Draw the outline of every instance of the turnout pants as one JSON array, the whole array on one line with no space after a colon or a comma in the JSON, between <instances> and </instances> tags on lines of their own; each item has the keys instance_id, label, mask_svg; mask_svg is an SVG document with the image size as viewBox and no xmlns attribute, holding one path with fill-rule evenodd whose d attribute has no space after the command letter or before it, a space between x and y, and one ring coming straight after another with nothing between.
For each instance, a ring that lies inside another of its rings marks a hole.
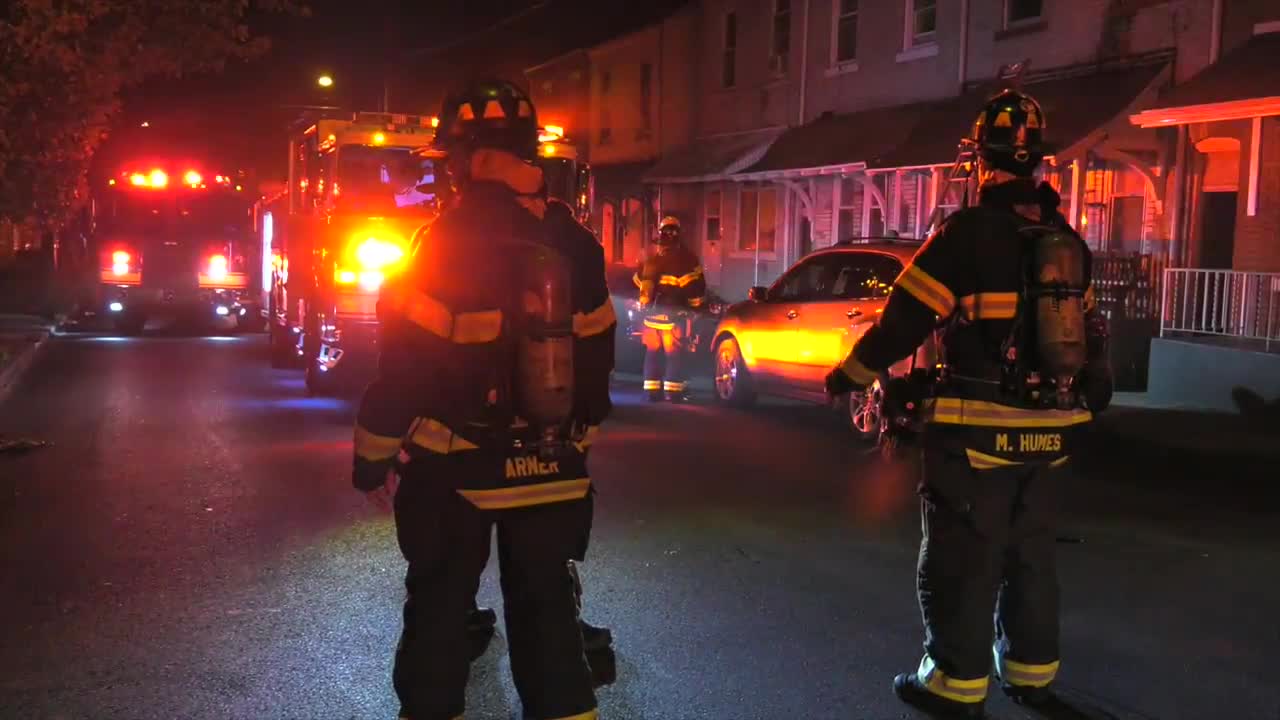
<instances>
[{"instance_id":1,"label":"turnout pants","mask_svg":"<svg viewBox=\"0 0 1280 720\"><path fill-rule=\"evenodd\" d=\"M643 342L646 349L644 364L644 390L655 393L664 391L671 394L684 393L688 384L684 375L688 349L689 323L687 319L676 316L662 314L648 317L644 321Z\"/></svg>"},{"instance_id":2,"label":"turnout pants","mask_svg":"<svg viewBox=\"0 0 1280 720\"><path fill-rule=\"evenodd\" d=\"M918 596L925 629L925 655L917 672L921 683L930 691L955 702L976 703L985 700L994 656L997 678L1008 685L1044 687L1054 680L1059 664L1059 592L1055 563L1056 523L1065 454L1015 460L976 450L1000 443L996 429L932 427L925 432L922 482L922 540L918 561Z\"/></svg>"},{"instance_id":3,"label":"turnout pants","mask_svg":"<svg viewBox=\"0 0 1280 720\"><path fill-rule=\"evenodd\" d=\"M533 720L594 720L596 703L578 622L573 581L566 567L569 560L580 555L592 512L592 498L502 510L481 511L452 489L458 484L440 473L443 462L426 464L431 470L409 466L394 502L398 541L408 564L403 630L396 654L392 681L401 703L401 717L416 720L454 720L463 716L470 663L465 621L473 603L478 580L488 561L492 531L496 525L501 582L512 672L526 718Z\"/></svg>"}]
</instances>

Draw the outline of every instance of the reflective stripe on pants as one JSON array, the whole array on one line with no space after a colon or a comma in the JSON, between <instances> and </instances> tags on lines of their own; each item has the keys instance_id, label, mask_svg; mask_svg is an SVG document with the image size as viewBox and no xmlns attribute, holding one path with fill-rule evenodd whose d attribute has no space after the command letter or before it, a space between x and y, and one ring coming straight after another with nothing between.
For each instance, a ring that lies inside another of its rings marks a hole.
<instances>
[{"instance_id":1,"label":"reflective stripe on pants","mask_svg":"<svg viewBox=\"0 0 1280 720\"><path fill-rule=\"evenodd\" d=\"M989 678L985 675L976 678L964 679L949 676L937 667L932 658L926 654L920 664L916 675L922 686L930 692L951 701L963 703L979 703L984 701L987 693Z\"/></svg>"}]
</instances>

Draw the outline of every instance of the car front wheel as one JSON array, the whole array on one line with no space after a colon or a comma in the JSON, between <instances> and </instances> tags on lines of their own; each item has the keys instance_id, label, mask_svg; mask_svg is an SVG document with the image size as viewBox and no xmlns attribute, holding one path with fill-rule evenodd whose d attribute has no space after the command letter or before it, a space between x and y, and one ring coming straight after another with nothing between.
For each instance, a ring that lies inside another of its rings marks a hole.
<instances>
[{"instance_id":1,"label":"car front wheel","mask_svg":"<svg viewBox=\"0 0 1280 720\"><path fill-rule=\"evenodd\" d=\"M879 438L883 421L883 392L880 383L877 381L863 391L850 393L847 404L847 415L849 425L858 439L867 442L873 442Z\"/></svg>"},{"instance_id":2,"label":"car front wheel","mask_svg":"<svg viewBox=\"0 0 1280 720\"><path fill-rule=\"evenodd\" d=\"M732 337L726 337L716 346L715 359L715 390L717 400L723 404L735 407L748 407L755 402L755 393L749 371L746 366L736 339Z\"/></svg>"}]
</instances>

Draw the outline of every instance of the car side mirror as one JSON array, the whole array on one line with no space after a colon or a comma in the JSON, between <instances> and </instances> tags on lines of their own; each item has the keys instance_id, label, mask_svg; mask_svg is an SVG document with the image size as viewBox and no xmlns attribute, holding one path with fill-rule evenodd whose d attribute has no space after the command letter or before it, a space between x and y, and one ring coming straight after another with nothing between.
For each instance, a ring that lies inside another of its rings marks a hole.
<instances>
[{"instance_id":1,"label":"car side mirror","mask_svg":"<svg viewBox=\"0 0 1280 720\"><path fill-rule=\"evenodd\" d=\"M748 299L755 302L765 302L768 298L768 288L761 286L754 286L749 288L748 295Z\"/></svg>"}]
</instances>

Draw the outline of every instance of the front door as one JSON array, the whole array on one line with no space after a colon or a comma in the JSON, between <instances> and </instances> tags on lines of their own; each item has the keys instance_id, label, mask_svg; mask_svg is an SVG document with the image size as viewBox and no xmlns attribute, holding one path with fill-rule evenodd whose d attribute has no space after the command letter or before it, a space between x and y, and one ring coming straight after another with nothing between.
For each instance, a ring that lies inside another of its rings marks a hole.
<instances>
[{"instance_id":1,"label":"front door","mask_svg":"<svg viewBox=\"0 0 1280 720\"><path fill-rule=\"evenodd\" d=\"M1109 241L1107 249L1113 252L1135 254L1142 252L1142 244L1145 198L1141 196L1120 196L1113 199Z\"/></svg>"},{"instance_id":2,"label":"front door","mask_svg":"<svg viewBox=\"0 0 1280 720\"><path fill-rule=\"evenodd\" d=\"M872 326L881 314L894 281L903 268L902 263L892 255L871 251L829 253L828 279L822 290L822 296L806 304L797 327L796 346L802 361L794 376L798 389L808 393L824 392L824 380L827 373L844 360L856 340Z\"/></svg>"},{"instance_id":3,"label":"front door","mask_svg":"<svg viewBox=\"0 0 1280 720\"><path fill-rule=\"evenodd\" d=\"M1202 246L1200 267L1208 269L1231 269L1233 265L1235 230L1237 211L1238 192L1205 192L1202 196L1201 248Z\"/></svg>"}]
</instances>

